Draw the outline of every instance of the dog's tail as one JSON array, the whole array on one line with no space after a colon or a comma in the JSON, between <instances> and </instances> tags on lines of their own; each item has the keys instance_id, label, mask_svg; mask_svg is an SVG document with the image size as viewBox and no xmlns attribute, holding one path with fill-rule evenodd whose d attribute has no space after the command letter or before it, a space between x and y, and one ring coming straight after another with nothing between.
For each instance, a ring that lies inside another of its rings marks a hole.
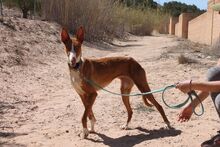
<instances>
[{"instance_id":1,"label":"dog's tail","mask_svg":"<svg viewBox=\"0 0 220 147\"><path fill-rule=\"evenodd\" d=\"M149 107L152 107L153 105L154 104L150 104L145 96L142 97L142 98L145 105ZM152 94L152 96L153 96L153 95Z\"/></svg>"}]
</instances>

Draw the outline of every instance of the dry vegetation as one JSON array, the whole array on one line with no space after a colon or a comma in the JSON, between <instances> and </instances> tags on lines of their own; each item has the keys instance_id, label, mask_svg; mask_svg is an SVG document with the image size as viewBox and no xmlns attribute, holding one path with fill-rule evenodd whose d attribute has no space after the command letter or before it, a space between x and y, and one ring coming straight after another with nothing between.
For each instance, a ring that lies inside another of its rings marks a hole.
<instances>
[{"instance_id":1,"label":"dry vegetation","mask_svg":"<svg viewBox=\"0 0 220 147\"><path fill-rule=\"evenodd\" d=\"M207 45L203 44L196 43L189 40L180 38L176 38L175 40L179 42L178 46L175 46L170 48L159 57L165 59L170 58L174 58L177 60L178 64L191 64L196 63L200 64L202 59L203 60L206 59L216 61L219 57L220 53L219 51L220 49L219 42L217 42L212 46Z\"/></svg>"},{"instance_id":2,"label":"dry vegetation","mask_svg":"<svg viewBox=\"0 0 220 147\"><path fill-rule=\"evenodd\" d=\"M186 64L193 63L192 59L188 58L190 57L185 57L182 53L179 57L178 55L178 63L181 64Z\"/></svg>"},{"instance_id":3,"label":"dry vegetation","mask_svg":"<svg viewBox=\"0 0 220 147\"><path fill-rule=\"evenodd\" d=\"M145 10L134 8L129 8L123 5L113 1L109 0L61 0L63 1L57 0L46 0L48 1L43 1L42 8L44 16L47 20L53 20L70 29L73 31L79 26L84 26L86 30L87 34L86 39L88 41L99 41L97 40L110 41L115 37L120 38L124 38L127 32L137 35L150 35L154 28L160 31L164 29L162 26L167 22L168 18L166 14L163 14L158 11L149 9Z\"/></svg>"}]
</instances>

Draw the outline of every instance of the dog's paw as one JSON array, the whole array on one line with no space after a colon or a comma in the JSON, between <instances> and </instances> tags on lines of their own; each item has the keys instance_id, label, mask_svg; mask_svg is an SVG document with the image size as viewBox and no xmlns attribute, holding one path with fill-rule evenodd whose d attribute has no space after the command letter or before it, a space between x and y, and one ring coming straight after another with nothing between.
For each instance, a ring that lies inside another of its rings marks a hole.
<instances>
[{"instance_id":1,"label":"dog's paw","mask_svg":"<svg viewBox=\"0 0 220 147\"><path fill-rule=\"evenodd\" d=\"M91 128L89 132L91 133L95 133L95 129L94 128L96 121L96 119L92 119L91 121L90 119L91 124Z\"/></svg>"},{"instance_id":2,"label":"dog's paw","mask_svg":"<svg viewBox=\"0 0 220 147\"><path fill-rule=\"evenodd\" d=\"M120 129L125 130L129 130L128 124L121 126Z\"/></svg>"},{"instance_id":3,"label":"dog's paw","mask_svg":"<svg viewBox=\"0 0 220 147\"><path fill-rule=\"evenodd\" d=\"M166 128L169 129L173 129L173 128L170 123L171 122L166 122L166 126L167 124Z\"/></svg>"},{"instance_id":4,"label":"dog's paw","mask_svg":"<svg viewBox=\"0 0 220 147\"><path fill-rule=\"evenodd\" d=\"M89 130L89 133L96 133L94 129L92 130L93 129Z\"/></svg>"},{"instance_id":5,"label":"dog's paw","mask_svg":"<svg viewBox=\"0 0 220 147\"><path fill-rule=\"evenodd\" d=\"M94 126L90 128L92 129L89 130L89 133L95 133L95 131Z\"/></svg>"},{"instance_id":6,"label":"dog's paw","mask_svg":"<svg viewBox=\"0 0 220 147\"><path fill-rule=\"evenodd\" d=\"M80 137L83 139L87 138L89 134L89 132L87 128L84 128L82 133L81 133Z\"/></svg>"}]
</instances>

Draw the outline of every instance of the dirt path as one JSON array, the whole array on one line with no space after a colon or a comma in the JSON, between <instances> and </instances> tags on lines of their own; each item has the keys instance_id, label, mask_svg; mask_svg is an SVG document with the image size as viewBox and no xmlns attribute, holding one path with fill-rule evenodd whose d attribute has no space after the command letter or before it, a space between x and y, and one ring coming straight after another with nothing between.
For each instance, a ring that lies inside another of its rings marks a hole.
<instances>
[{"instance_id":1,"label":"dirt path","mask_svg":"<svg viewBox=\"0 0 220 147\"><path fill-rule=\"evenodd\" d=\"M3 98L1 105L1 112L6 113L1 117L2 126L12 127L14 131L9 128L4 128L0 134L0 146L36 146L79 147L96 146L129 147L133 146L166 147L181 147L198 146L203 141L208 138L218 130L219 120L210 99L205 102L205 114L200 117L193 116L189 122L182 124L177 121L177 116L180 110L172 110L168 108L162 103L160 94L155 95L157 100L164 108L169 120L175 129L171 130L166 129L162 119L158 112L154 109L144 108L141 98L137 97L131 98L131 102L134 112L130 127L130 130L121 130L120 128L126 121L127 116L125 108L120 97L116 96L100 91L93 108L97 121L96 128L97 134L90 134L87 140L83 140L77 135L82 131L81 122L81 118L83 111L83 106L81 100L71 86L69 78L65 55L62 51L63 46L60 44L56 47L60 50L59 54L47 57L42 61L37 64L23 68L19 66L7 70L1 69L3 77L1 80L3 84L1 96ZM144 68L147 72L147 76L151 89L155 89L183 80L191 78L203 80L208 67L214 65L214 61L211 61L205 58L201 59L200 63L187 65L182 65L178 64L177 59L178 54L171 54L164 56L168 49L179 44L177 39L167 36L155 36L153 37L132 37L131 41L123 42L115 42L118 46L107 49L99 48L87 43L84 45L83 56L88 57L119 56L131 56L137 60ZM119 93L119 81L115 80L106 88ZM175 91L171 92L166 96L170 98L169 102L176 102L178 97ZM136 87L132 92L137 92Z\"/></svg>"}]
</instances>

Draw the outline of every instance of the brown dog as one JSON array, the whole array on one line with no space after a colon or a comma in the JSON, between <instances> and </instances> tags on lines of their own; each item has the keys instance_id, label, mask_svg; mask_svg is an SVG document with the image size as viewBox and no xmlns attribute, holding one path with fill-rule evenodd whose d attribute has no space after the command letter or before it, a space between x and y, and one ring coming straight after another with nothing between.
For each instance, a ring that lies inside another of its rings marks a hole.
<instances>
[{"instance_id":1,"label":"brown dog","mask_svg":"<svg viewBox=\"0 0 220 147\"><path fill-rule=\"evenodd\" d=\"M65 50L68 57L68 64L70 72L71 81L74 88L81 98L84 105L85 109L82 119L83 130L82 137L84 138L88 136L89 132L87 128L87 116L91 122L91 131L94 132L94 125L96 121L92 109L92 107L97 96L98 88L88 83L85 79L91 80L99 85L103 87L107 86L110 82L116 78L119 78L121 81L121 93L125 94L129 94L134 84L135 84L142 93L151 91L147 83L146 75L144 70L139 63L130 57L112 57L97 59L83 59L81 46L83 42L84 38L84 30L81 26L76 33L76 37L71 39L66 29L62 29L61 38L65 46ZM153 106L146 101L149 100L157 109L160 113L163 118L164 122L169 126L169 122L165 114L163 109L159 103L155 100L153 94L143 96L144 103L148 106ZM128 116L127 122L125 126L125 130L127 128L130 121L133 113L130 104L128 96L122 96L123 102L127 110Z\"/></svg>"}]
</instances>

